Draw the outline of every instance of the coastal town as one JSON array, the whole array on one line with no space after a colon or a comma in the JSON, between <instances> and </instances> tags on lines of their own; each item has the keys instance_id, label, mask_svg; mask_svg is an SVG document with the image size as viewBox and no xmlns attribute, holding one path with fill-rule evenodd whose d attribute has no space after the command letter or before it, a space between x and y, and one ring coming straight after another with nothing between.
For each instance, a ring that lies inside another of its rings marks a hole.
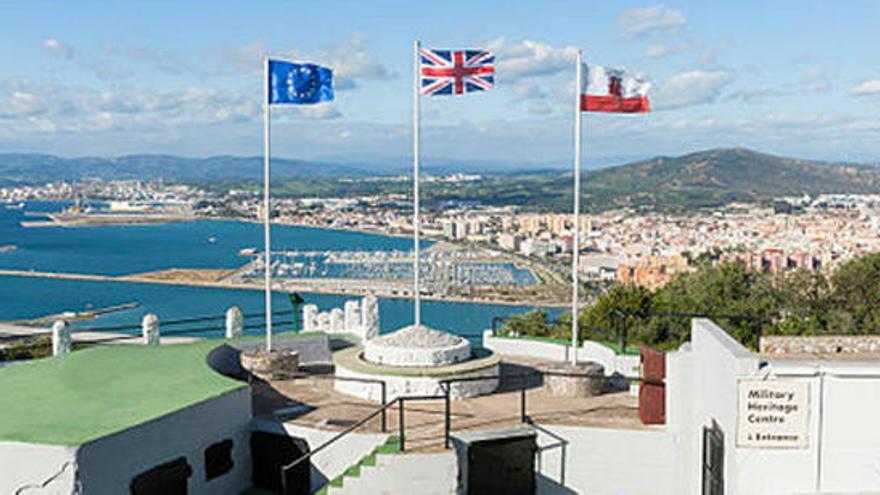
<instances>
[{"instance_id":1,"label":"coastal town","mask_svg":"<svg viewBox=\"0 0 880 495\"><path fill-rule=\"evenodd\" d=\"M738 260L755 270L778 274L801 268L809 270L832 269L848 259L880 249L879 226L880 194L841 194L777 198L771 205L729 204L719 208L682 213L670 213L616 209L581 215L580 273L583 281L600 284L618 281L654 289L663 285L676 274L691 270L700 261L720 262ZM44 185L0 188L0 202L16 209L22 201L36 200L72 201L76 205L96 203L52 217L47 224L106 224L116 218L122 223L153 223L211 218L230 218L261 222L264 214L257 192L242 190L210 191L194 186L153 181L124 180L110 181L93 180L76 183L58 182ZM551 287L562 288L571 255L572 214L536 212L517 206L490 207L473 204L430 209L422 214L422 233L428 238L461 249L480 251L479 259L496 259L535 271L537 278ZM411 204L405 195L389 194L354 197L279 197L273 201L272 221L279 224L359 231L396 236L411 235ZM479 181L479 176L456 174L448 176L430 176L426 182ZM405 294L405 283L392 292ZM561 296L555 292L548 294L548 301ZM457 290L461 296L461 284L452 284ZM480 291L467 289L472 296Z\"/></svg>"}]
</instances>

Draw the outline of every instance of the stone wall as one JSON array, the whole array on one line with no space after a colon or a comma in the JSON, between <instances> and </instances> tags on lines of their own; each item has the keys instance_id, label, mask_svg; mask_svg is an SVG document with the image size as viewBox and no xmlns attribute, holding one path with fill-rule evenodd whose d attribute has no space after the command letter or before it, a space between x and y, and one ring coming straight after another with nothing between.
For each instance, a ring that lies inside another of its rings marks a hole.
<instances>
[{"instance_id":1,"label":"stone wall","mask_svg":"<svg viewBox=\"0 0 880 495\"><path fill-rule=\"evenodd\" d=\"M880 353L880 336L862 335L834 335L830 336L767 336L761 337L760 349L761 353L776 354L849 354Z\"/></svg>"}]
</instances>

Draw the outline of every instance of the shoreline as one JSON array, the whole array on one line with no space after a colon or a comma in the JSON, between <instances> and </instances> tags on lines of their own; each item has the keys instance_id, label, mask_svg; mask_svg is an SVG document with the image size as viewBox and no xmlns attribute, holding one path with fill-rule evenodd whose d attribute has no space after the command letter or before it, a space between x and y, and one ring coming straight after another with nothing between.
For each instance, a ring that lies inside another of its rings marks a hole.
<instances>
[{"instance_id":1,"label":"shoreline","mask_svg":"<svg viewBox=\"0 0 880 495\"><path fill-rule=\"evenodd\" d=\"M120 282L210 288L264 291L262 284L256 283L241 283L217 281L199 280L188 278L170 278L164 279L155 277L157 273L164 273L169 271L144 273L116 276L88 274L0 269L0 276L99 282ZM475 304L484 304L524 307L566 308L569 304L549 302L520 300L516 301L485 299L478 299L456 296L441 296L423 295L421 299L430 301ZM287 293L300 292L310 294L319 294L360 297L375 291L367 290L333 290L316 287L297 288L273 287L273 291ZM409 294L398 294L387 292L374 293L378 298L412 300L413 296ZM193 274L200 270L192 270Z\"/></svg>"}]
</instances>

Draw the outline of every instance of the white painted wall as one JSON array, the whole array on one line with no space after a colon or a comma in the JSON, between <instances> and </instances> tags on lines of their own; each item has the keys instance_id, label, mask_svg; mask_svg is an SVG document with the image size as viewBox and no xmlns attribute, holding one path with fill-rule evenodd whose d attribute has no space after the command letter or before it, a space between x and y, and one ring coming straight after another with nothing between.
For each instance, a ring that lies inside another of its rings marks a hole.
<instances>
[{"instance_id":1,"label":"white painted wall","mask_svg":"<svg viewBox=\"0 0 880 495\"><path fill-rule=\"evenodd\" d=\"M13 494L26 487L33 487L20 493L24 495L41 495L74 493L76 464L76 447L42 445L14 442L0 442L0 494Z\"/></svg>"},{"instance_id":2,"label":"white painted wall","mask_svg":"<svg viewBox=\"0 0 880 495\"><path fill-rule=\"evenodd\" d=\"M805 493L823 493L880 494L880 429L875 425L880 415L880 363L826 362L792 362L778 360L770 363L767 372L772 378L807 382L810 390L809 417L809 445L807 449L773 450L737 449L739 489L742 494L786 494L798 491Z\"/></svg>"},{"instance_id":3,"label":"white painted wall","mask_svg":"<svg viewBox=\"0 0 880 495\"><path fill-rule=\"evenodd\" d=\"M737 378L753 376L758 370L758 360L756 356L733 339L723 330L707 319L694 319L692 323L691 342L676 352L667 354L666 405L667 417L667 427L677 447L676 484L673 493L701 493L702 472L702 431L704 426L712 426L713 420L723 429L725 445L725 480L728 493L737 494L738 479L735 474L737 462L735 443L737 412Z\"/></svg>"},{"instance_id":4,"label":"white painted wall","mask_svg":"<svg viewBox=\"0 0 880 495\"><path fill-rule=\"evenodd\" d=\"M539 425L570 442L566 454L565 487L579 494L600 495L676 495L686 493L674 489L674 467L676 459L673 437L662 429L653 429L644 431L555 425ZM558 447L542 453L541 474L559 484L561 452ZM556 443L555 439L545 433L538 432L538 446Z\"/></svg>"},{"instance_id":5,"label":"white painted wall","mask_svg":"<svg viewBox=\"0 0 880 495\"><path fill-rule=\"evenodd\" d=\"M454 375L442 376L411 376L370 374L349 369L337 363L335 372L337 376L342 377L383 380L386 384L387 401L391 401L400 396L439 395L445 394L439 382L447 378L461 378L481 376L496 376L500 373L498 364L474 371L458 373ZM490 379L465 382L456 382L451 385L451 398L471 397L491 393L499 387L499 381L496 377ZM337 391L350 395L373 401L381 401L381 387L377 384L340 380L336 380L334 386Z\"/></svg>"},{"instance_id":6,"label":"white painted wall","mask_svg":"<svg viewBox=\"0 0 880 495\"><path fill-rule=\"evenodd\" d=\"M880 494L880 429L876 426L880 413L880 363L829 362L816 360L803 362L775 360L759 369L759 358L737 343L709 320L693 320L690 344L667 356L667 429L672 437L677 461L674 467L676 484L672 493L700 493L702 442L702 427L711 425L713 419L721 426L725 437L725 474L727 493L742 495L779 495L797 493ZM804 449L753 449L736 447L737 383L740 378L759 378L807 382L810 392L808 430L809 446Z\"/></svg>"},{"instance_id":7,"label":"white painted wall","mask_svg":"<svg viewBox=\"0 0 880 495\"><path fill-rule=\"evenodd\" d=\"M873 377L842 376L826 375L824 379L824 416L822 433L820 489L827 492L853 493L871 491L880 494L880 413L880 369L880 365L874 365ZM841 370L830 370L829 373L840 373Z\"/></svg>"},{"instance_id":8,"label":"white painted wall","mask_svg":"<svg viewBox=\"0 0 880 495\"><path fill-rule=\"evenodd\" d=\"M128 493L132 477L161 464L185 455L194 472L189 480L189 494L239 493L250 485L251 466L250 445L251 398L249 386L238 389L121 432L84 444L78 452L79 476L85 493L97 495ZM204 451L210 444L232 438L234 466L231 471L210 481L205 481Z\"/></svg>"},{"instance_id":9,"label":"white painted wall","mask_svg":"<svg viewBox=\"0 0 880 495\"><path fill-rule=\"evenodd\" d=\"M499 337L494 336L491 330L485 330L483 336L483 347L490 349L499 354L529 357L561 362L570 360L571 346L549 342L536 341L524 338L520 339ZM577 350L578 361L593 361L603 365L607 376L616 372L628 377L639 376L640 357L631 355L618 355L608 347L592 341L586 341Z\"/></svg>"}]
</instances>

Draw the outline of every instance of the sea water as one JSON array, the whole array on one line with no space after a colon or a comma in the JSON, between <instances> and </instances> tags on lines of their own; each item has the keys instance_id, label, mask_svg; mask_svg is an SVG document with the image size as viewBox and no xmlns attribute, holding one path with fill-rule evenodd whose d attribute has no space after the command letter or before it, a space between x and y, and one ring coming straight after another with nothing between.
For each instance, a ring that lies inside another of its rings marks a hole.
<instances>
[{"instance_id":1,"label":"sea water","mask_svg":"<svg viewBox=\"0 0 880 495\"><path fill-rule=\"evenodd\" d=\"M24 211L0 208L0 245L14 244L19 249L0 253L0 268L9 269L108 275L114 276L175 268L236 268L248 260L238 254L241 249L262 246L262 226L248 222L209 220L157 225L22 228L21 220L39 220L26 216L25 212L58 211L67 204L56 202L29 202ZM229 306L239 306L246 314L263 312L263 292L254 290L193 287L125 282L103 282L0 276L0 320L26 319L68 311L83 311L136 302L137 308L106 314L93 321L76 324L91 327L137 324L145 313L156 313L162 321L223 314ZM363 250L408 250L413 246L410 239L354 232L279 225L273 227L273 248L307 251ZM535 308L507 305L423 301L422 318L427 325L455 333L474 335L490 327L494 318L523 312ZM412 301L382 298L380 302L381 331L387 332L412 323ZM340 307L348 297L318 294L301 294L307 303L317 304L321 310ZM272 307L283 310L292 309L286 294L275 293ZM193 333L203 336L221 336L220 330ZM560 310L548 309L555 316Z\"/></svg>"}]
</instances>

